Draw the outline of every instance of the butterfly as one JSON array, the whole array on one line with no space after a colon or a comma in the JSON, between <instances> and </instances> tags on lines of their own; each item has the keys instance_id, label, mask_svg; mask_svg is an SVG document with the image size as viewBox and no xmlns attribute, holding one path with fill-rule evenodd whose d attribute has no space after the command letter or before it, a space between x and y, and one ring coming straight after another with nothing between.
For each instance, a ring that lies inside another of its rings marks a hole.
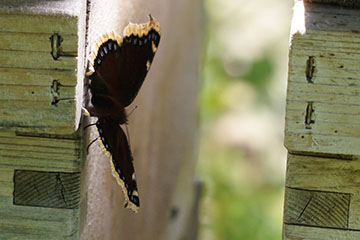
<instances>
[{"instance_id":1,"label":"butterfly","mask_svg":"<svg viewBox=\"0 0 360 240\"><path fill-rule=\"evenodd\" d=\"M87 106L86 109L90 115L98 118L96 125L103 148L110 158L112 173L116 180L123 190L125 197L125 206L137 212L140 204L131 150L126 136L120 125L127 124L127 116L125 108L131 104L136 96L149 70L160 41L160 24L149 14L149 22L142 24L136 24L130 23L125 28L123 32L123 38L117 37L114 33L106 34L97 41L90 65L90 71L87 75L89 80L89 88L91 95L90 101L91 105Z\"/></svg>"}]
</instances>

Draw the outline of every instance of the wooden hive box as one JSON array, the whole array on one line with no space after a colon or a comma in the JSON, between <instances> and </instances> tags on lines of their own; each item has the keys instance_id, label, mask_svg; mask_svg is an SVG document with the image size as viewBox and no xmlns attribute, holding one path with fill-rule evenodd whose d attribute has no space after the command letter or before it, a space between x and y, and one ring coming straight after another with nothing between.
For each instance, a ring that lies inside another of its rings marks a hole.
<instances>
[{"instance_id":1,"label":"wooden hive box","mask_svg":"<svg viewBox=\"0 0 360 240\"><path fill-rule=\"evenodd\" d=\"M85 9L85 1L68 0L54 1L28 1L22 0L0 2L0 169L0 239L79 239L80 174L82 154L80 123L84 69Z\"/></svg>"},{"instance_id":2,"label":"wooden hive box","mask_svg":"<svg viewBox=\"0 0 360 240\"><path fill-rule=\"evenodd\" d=\"M358 173L360 169L360 29L360 10L330 5L307 3L296 1L292 26L291 44L289 58L289 70L286 115L285 144L289 152L287 166L284 213L283 239L360 239L360 198L359 189L360 177Z\"/></svg>"}]
</instances>

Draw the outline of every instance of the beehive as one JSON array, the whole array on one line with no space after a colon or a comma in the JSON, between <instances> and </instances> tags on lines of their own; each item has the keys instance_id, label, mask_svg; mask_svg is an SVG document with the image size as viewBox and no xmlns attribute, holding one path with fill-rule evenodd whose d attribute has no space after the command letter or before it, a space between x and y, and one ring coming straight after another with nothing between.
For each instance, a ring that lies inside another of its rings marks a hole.
<instances>
[{"instance_id":1,"label":"beehive","mask_svg":"<svg viewBox=\"0 0 360 240\"><path fill-rule=\"evenodd\" d=\"M84 1L69 0L55 1L33 1L18 0L14 1L1 1L0 7L0 167L0 239L79 239L79 218L81 155L81 132L78 127L80 123L84 69L85 7Z\"/></svg>"},{"instance_id":2,"label":"beehive","mask_svg":"<svg viewBox=\"0 0 360 240\"><path fill-rule=\"evenodd\" d=\"M360 162L360 94L359 82L360 78L360 11L356 9L344 8L334 5L307 3L296 1L292 26L291 44L290 48L285 137L285 145L289 151L287 167L285 198L283 239L360 239L360 197L358 189Z\"/></svg>"}]
</instances>

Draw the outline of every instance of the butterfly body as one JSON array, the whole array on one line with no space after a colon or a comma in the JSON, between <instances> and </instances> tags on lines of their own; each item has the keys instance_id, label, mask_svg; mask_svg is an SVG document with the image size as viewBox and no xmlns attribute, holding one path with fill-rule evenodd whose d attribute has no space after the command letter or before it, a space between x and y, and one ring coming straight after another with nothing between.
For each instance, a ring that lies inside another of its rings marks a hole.
<instances>
[{"instance_id":1,"label":"butterfly body","mask_svg":"<svg viewBox=\"0 0 360 240\"><path fill-rule=\"evenodd\" d=\"M114 33L108 34L101 38L97 44L97 49L94 53L91 65L92 69L88 75L89 81L89 87L91 95L91 105L87 106L86 108L90 115L98 117L96 124L104 150L110 155L111 161L112 172L118 183L122 187L125 197L125 205L136 212L139 205L139 200L131 150L126 136L120 125L127 124L127 116L124 108L132 103L142 85L153 59L160 40L160 25L155 19L150 16L149 22L144 24L130 24L124 29L123 38L116 37Z\"/></svg>"}]
</instances>

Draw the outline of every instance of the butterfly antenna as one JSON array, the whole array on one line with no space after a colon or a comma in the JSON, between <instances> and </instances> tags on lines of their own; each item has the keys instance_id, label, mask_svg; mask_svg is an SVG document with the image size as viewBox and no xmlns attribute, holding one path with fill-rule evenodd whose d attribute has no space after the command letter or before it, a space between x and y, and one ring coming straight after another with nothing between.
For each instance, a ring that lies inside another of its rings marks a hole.
<instances>
[{"instance_id":1,"label":"butterfly antenna","mask_svg":"<svg viewBox=\"0 0 360 240\"><path fill-rule=\"evenodd\" d=\"M91 141L87 147L87 154L89 152L89 148L94 142L98 140L99 137L95 138L95 139Z\"/></svg>"},{"instance_id":2,"label":"butterfly antenna","mask_svg":"<svg viewBox=\"0 0 360 240\"><path fill-rule=\"evenodd\" d=\"M134 107L127 116L128 117L136 110L138 106L137 105L135 106Z\"/></svg>"},{"instance_id":3,"label":"butterfly antenna","mask_svg":"<svg viewBox=\"0 0 360 240\"><path fill-rule=\"evenodd\" d=\"M84 130L89 127L95 125L96 125L96 121L95 123L89 124L83 128L85 129Z\"/></svg>"}]
</instances>

